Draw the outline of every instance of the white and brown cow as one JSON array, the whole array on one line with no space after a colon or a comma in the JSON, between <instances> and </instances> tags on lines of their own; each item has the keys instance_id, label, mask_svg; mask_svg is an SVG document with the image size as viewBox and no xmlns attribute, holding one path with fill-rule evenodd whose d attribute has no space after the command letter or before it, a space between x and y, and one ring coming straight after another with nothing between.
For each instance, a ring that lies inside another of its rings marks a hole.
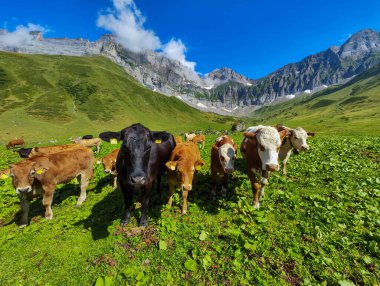
<instances>
[{"instance_id":1,"label":"white and brown cow","mask_svg":"<svg viewBox=\"0 0 380 286\"><path fill-rule=\"evenodd\" d=\"M244 137L240 150L246 161L248 176L250 180L252 189L254 196L254 207L259 209L259 195L261 198L264 194L264 187L268 184L268 180L270 172L279 170L278 157L279 152L282 140L286 133L286 131L278 132L274 127L266 126L259 126L255 127L250 127L249 130L255 132L245 132Z\"/></svg>"},{"instance_id":2,"label":"white and brown cow","mask_svg":"<svg viewBox=\"0 0 380 286\"><path fill-rule=\"evenodd\" d=\"M222 185L221 193L224 198L227 192L228 179L228 175L234 171L234 163L236 158L237 150L237 146L231 138L225 135L218 138L217 139L212 146L211 153L211 171L213 187L212 191L212 195L215 196L216 192L217 185L221 183Z\"/></svg>"},{"instance_id":3,"label":"white and brown cow","mask_svg":"<svg viewBox=\"0 0 380 286\"><path fill-rule=\"evenodd\" d=\"M299 127L293 129L283 126L277 125L276 128L279 132L284 131L287 133L282 141L282 144L279 153L279 158L282 162L283 168L283 174L287 174L286 169L287 162L292 153L293 149L296 152L305 151L309 150L309 145L307 144L307 140L308 136L314 137L314 133L310 132L306 132L303 128Z\"/></svg>"},{"instance_id":4,"label":"white and brown cow","mask_svg":"<svg viewBox=\"0 0 380 286\"><path fill-rule=\"evenodd\" d=\"M187 142L192 141L197 134L193 133L185 133L185 139Z\"/></svg>"}]
</instances>

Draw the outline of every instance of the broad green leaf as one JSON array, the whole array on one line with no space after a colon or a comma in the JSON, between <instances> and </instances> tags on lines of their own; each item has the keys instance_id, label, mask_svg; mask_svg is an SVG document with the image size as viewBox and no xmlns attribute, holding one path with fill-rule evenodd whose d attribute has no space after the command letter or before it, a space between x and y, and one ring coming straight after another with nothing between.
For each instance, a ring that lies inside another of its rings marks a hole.
<instances>
[{"instance_id":1,"label":"broad green leaf","mask_svg":"<svg viewBox=\"0 0 380 286\"><path fill-rule=\"evenodd\" d=\"M356 285L352 282L348 280L342 280L338 282L340 286L354 286Z\"/></svg>"},{"instance_id":2,"label":"broad green leaf","mask_svg":"<svg viewBox=\"0 0 380 286\"><path fill-rule=\"evenodd\" d=\"M160 240L159 243L159 249L162 250L167 250L167 245L166 241Z\"/></svg>"},{"instance_id":3,"label":"broad green leaf","mask_svg":"<svg viewBox=\"0 0 380 286\"><path fill-rule=\"evenodd\" d=\"M205 231L201 231L200 235L199 236L199 240L204 241L207 237L207 235Z\"/></svg>"},{"instance_id":4,"label":"broad green leaf","mask_svg":"<svg viewBox=\"0 0 380 286\"><path fill-rule=\"evenodd\" d=\"M184 264L185 268L190 271L196 271L197 267L196 261L192 259L188 259Z\"/></svg>"}]
</instances>

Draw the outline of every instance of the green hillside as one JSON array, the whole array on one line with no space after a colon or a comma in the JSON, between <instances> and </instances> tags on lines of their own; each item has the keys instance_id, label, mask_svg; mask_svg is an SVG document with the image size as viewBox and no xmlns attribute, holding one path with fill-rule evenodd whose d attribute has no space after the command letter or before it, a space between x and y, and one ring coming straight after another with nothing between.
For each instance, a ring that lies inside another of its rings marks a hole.
<instances>
[{"instance_id":1,"label":"green hillside","mask_svg":"<svg viewBox=\"0 0 380 286\"><path fill-rule=\"evenodd\" d=\"M168 97L144 88L132 78L120 67L103 57L80 57L33 55L0 52L0 123L0 141L5 141L11 138L22 136L31 140L61 139L86 134L96 134L105 130L118 130L133 123L140 122L155 130L181 131L184 127L190 129L203 129L207 128L224 129L231 126L230 118L202 112L190 107L174 97Z\"/></svg>"},{"instance_id":2,"label":"green hillside","mask_svg":"<svg viewBox=\"0 0 380 286\"><path fill-rule=\"evenodd\" d=\"M341 85L332 86L320 92L311 95L305 95L286 102L282 102L278 104L264 107L252 113L252 116L258 121L273 124L282 123L291 127L300 126L320 133L333 134L380 134L380 66L379 64L366 72Z\"/></svg>"}]
</instances>

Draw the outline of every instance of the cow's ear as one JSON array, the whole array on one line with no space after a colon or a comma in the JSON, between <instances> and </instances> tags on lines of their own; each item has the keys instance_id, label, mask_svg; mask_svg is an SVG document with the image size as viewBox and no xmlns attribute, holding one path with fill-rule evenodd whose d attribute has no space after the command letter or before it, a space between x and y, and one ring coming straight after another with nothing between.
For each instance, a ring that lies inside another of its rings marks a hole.
<instances>
[{"instance_id":1,"label":"cow's ear","mask_svg":"<svg viewBox=\"0 0 380 286\"><path fill-rule=\"evenodd\" d=\"M292 131L286 130L288 129L284 129L281 131L279 131L279 133L281 141L287 136L291 134Z\"/></svg>"},{"instance_id":2,"label":"cow's ear","mask_svg":"<svg viewBox=\"0 0 380 286\"><path fill-rule=\"evenodd\" d=\"M213 144L212 146L212 150L217 151L219 151L219 147L217 146L215 145L217 144Z\"/></svg>"},{"instance_id":3,"label":"cow's ear","mask_svg":"<svg viewBox=\"0 0 380 286\"><path fill-rule=\"evenodd\" d=\"M7 170L1 170L0 173L0 179L3 179L1 180L8 178L10 174L10 169L5 169Z\"/></svg>"},{"instance_id":4,"label":"cow's ear","mask_svg":"<svg viewBox=\"0 0 380 286\"><path fill-rule=\"evenodd\" d=\"M48 169L48 168L43 166L39 164L35 164L33 168L34 174L37 175L41 175L45 173Z\"/></svg>"},{"instance_id":5,"label":"cow's ear","mask_svg":"<svg viewBox=\"0 0 380 286\"><path fill-rule=\"evenodd\" d=\"M172 171L175 171L177 166L177 161L169 161L165 164L168 169Z\"/></svg>"},{"instance_id":6,"label":"cow's ear","mask_svg":"<svg viewBox=\"0 0 380 286\"><path fill-rule=\"evenodd\" d=\"M195 162L195 168L198 172L204 164L204 161L203 160L199 160Z\"/></svg>"},{"instance_id":7,"label":"cow's ear","mask_svg":"<svg viewBox=\"0 0 380 286\"><path fill-rule=\"evenodd\" d=\"M237 143L236 145L234 142L233 147L235 151L235 159L237 157L237 153L238 149Z\"/></svg>"},{"instance_id":8,"label":"cow's ear","mask_svg":"<svg viewBox=\"0 0 380 286\"><path fill-rule=\"evenodd\" d=\"M110 142L111 140L112 139L117 139L115 140L119 141L123 138L122 137L123 130L118 132L113 132L109 131L105 132L99 134L99 139L100 137L103 141Z\"/></svg>"},{"instance_id":9,"label":"cow's ear","mask_svg":"<svg viewBox=\"0 0 380 286\"><path fill-rule=\"evenodd\" d=\"M151 133L152 141L156 143L157 144L159 144L165 141L169 140L170 136L170 134L166 132L162 132L152 131Z\"/></svg>"},{"instance_id":10,"label":"cow's ear","mask_svg":"<svg viewBox=\"0 0 380 286\"><path fill-rule=\"evenodd\" d=\"M256 133L249 132L245 132L244 134L245 138L246 138L252 142L253 144L257 144L257 142Z\"/></svg>"},{"instance_id":11,"label":"cow's ear","mask_svg":"<svg viewBox=\"0 0 380 286\"><path fill-rule=\"evenodd\" d=\"M311 137L314 137L315 135L315 133L313 132L307 132L307 135Z\"/></svg>"}]
</instances>

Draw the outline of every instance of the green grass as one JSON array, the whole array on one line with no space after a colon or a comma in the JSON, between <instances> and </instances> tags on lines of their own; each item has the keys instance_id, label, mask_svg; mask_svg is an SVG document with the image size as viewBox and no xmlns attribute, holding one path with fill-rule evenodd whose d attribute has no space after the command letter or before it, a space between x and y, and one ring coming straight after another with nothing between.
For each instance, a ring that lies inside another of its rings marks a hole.
<instances>
[{"instance_id":1,"label":"green grass","mask_svg":"<svg viewBox=\"0 0 380 286\"><path fill-rule=\"evenodd\" d=\"M0 123L0 141L6 142L11 139L22 136L28 141L55 139L61 140L86 134L96 134L108 130L119 130L138 121L154 130L182 131L180 126L186 126L189 130L210 128L219 130L232 125L232 118L224 117L209 113L202 112L191 107L174 97L168 97L150 90L142 86L132 78L120 67L103 57L80 57L33 55L0 52Z\"/></svg>"},{"instance_id":2,"label":"green grass","mask_svg":"<svg viewBox=\"0 0 380 286\"><path fill-rule=\"evenodd\" d=\"M289 101L270 106L264 107L252 113L252 117L258 122L268 124L275 124L282 123L292 127L301 126L310 131L315 131L320 134L347 134L345 135L360 134L364 135L369 134L380 134L380 65L378 65L356 77L344 84L330 87L312 95L304 95Z\"/></svg>"},{"instance_id":3,"label":"green grass","mask_svg":"<svg viewBox=\"0 0 380 286\"><path fill-rule=\"evenodd\" d=\"M12 219L19 210L18 199L9 179L0 182L0 285L94 285L103 285L106 280L112 285L346 285L377 285L380 281L380 177L378 172L380 165L380 137L351 136L317 137L308 141L311 147L310 152L292 156L288 164L288 176L273 172L259 211L253 208L250 184L244 172L245 166L239 154L229 186L229 193L226 199L218 197L214 201L210 196L210 149L215 136L208 136L205 149L200 152L206 163L198 177L198 184L190 194L188 215L181 216L180 211L182 203L179 191L174 195L173 207L169 210L165 205L167 198L167 185L164 179L161 196L155 194L149 213L149 226L143 230L136 227L140 211L138 203L130 224L124 231L119 228L123 205L120 190L112 190L109 180L98 164L95 168L95 178L90 185L86 202L79 208L74 208L79 191L76 181L60 186L55 195L53 208L54 218L50 221L44 220L41 199L32 203L30 214L32 220L30 226L20 230ZM13 152L0 147L0 170L18 159ZM104 155L117 146L104 143L100 156ZM241 134L234 134L234 138L239 144L242 139Z\"/></svg>"}]
</instances>

